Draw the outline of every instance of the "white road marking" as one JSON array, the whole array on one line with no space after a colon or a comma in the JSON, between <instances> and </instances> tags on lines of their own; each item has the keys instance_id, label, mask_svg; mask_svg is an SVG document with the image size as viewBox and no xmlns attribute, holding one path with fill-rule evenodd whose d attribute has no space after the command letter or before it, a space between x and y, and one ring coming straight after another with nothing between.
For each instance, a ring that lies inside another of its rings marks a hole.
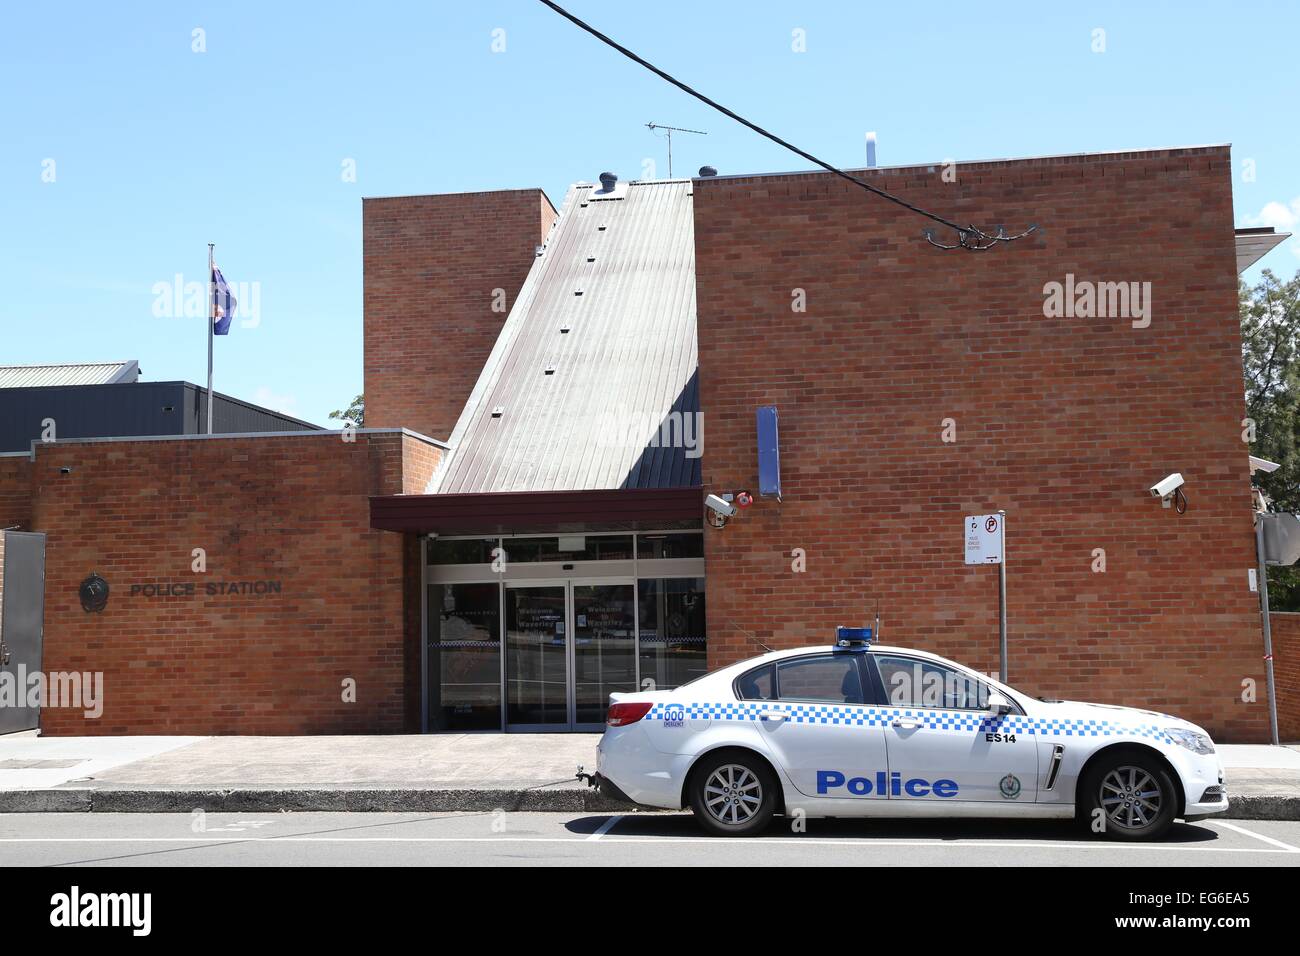
<instances>
[{"instance_id":1,"label":"white road marking","mask_svg":"<svg viewBox=\"0 0 1300 956\"><path fill-rule=\"evenodd\" d=\"M622 819L622 815L616 815L611 817L604 823L592 834L586 838L588 842L595 842L600 840L606 834Z\"/></svg>"},{"instance_id":2,"label":"white road marking","mask_svg":"<svg viewBox=\"0 0 1300 956\"><path fill-rule=\"evenodd\" d=\"M1280 848L1287 852L1300 853L1300 849L1284 842L1264 835L1234 824L1218 820L1206 821L1217 827L1222 827L1253 838Z\"/></svg>"},{"instance_id":3,"label":"white road marking","mask_svg":"<svg viewBox=\"0 0 1300 956\"><path fill-rule=\"evenodd\" d=\"M877 847L947 847L956 846L990 848L1037 849L1074 849L1265 854L1300 852L1276 840L1283 849L1247 847L1181 846L1155 844L1099 842L1093 843L1016 841L946 840L888 840L813 838L616 837L603 838L599 844L703 844L716 847L756 844L868 848ZM187 844L193 846L205 844L243 844L259 842L324 843L353 843L469 844L492 843L583 844L591 841L591 837L347 837L284 836L276 837L185 838L177 837L142 837L0 838L0 843L66 844Z\"/></svg>"}]
</instances>

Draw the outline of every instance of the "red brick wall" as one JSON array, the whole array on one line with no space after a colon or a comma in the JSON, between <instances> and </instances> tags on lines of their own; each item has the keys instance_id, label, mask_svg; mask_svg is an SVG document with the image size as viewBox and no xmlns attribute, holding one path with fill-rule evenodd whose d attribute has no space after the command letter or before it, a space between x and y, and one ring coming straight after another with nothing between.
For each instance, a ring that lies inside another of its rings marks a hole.
<instances>
[{"instance_id":1,"label":"red brick wall","mask_svg":"<svg viewBox=\"0 0 1300 956\"><path fill-rule=\"evenodd\" d=\"M448 438L534 260L536 246L543 242L557 214L545 195L536 189L465 194L368 199L363 201L366 425L373 427L406 427L438 439ZM504 289L506 311L493 312L493 289Z\"/></svg>"},{"instance_id":2,"label":"red brick wall","mask_svg":"<svg viewBox=\"0 0 1300 956\"><path fill-rule=\"evenodd\" d=\"M707 532L709 647L714 664L756 653L744 630L775 647L825 643L836 624L869 622L879 601L885 641L929 649L993 672L998 664L997 570L963 565L961 526L965 514L1008 510L1010 680L1029 692L1155 707L1200 722L1225 741L1265 739L1267 704L1240 701L1242 679L1263 681L1258 604L1246 577L1254 558L1237 307L1229 150L1214 148L958 166L956 183L942 181L940 167L870 171L871 181L964 223L1043 226L1041 235L984 253L937 250L920 235L930 223L828 174L697 181L695 191L701 401L707 420L703 465L707 490L757 489L754 407L779 406L784 500L760 500L722 531ZM1152 282L1151 327L1135 330L1128 318L1044 318L1044 284L1079 280ZM1188 511L1163 510L1145 489L1174 470L1185 475ZM790 571L794 548L806 549L807 572ZM806 290L807 312L791 312L793 289ZM945 418L956 419L956 443L940 440ZM1105 549L1106 573L1091 571L1097 548Z\"/></svg>"},{"instance_id":3,"label":"red brick wall","mask_svg":"<svg viewBox=\"0 0 1300 956\"><path fill-rule=\"evenodd\" d=\"M275 734L399 732L417 730L419 699L410 700L409 672L418 672L419 636L408 633L404 603L409 558L403 536L369 529L368 495L401 492L406 461L418 455L410 446L423 443L399 433L360 433L348 444L335 435L57 444L38 449L34 527L47 533L45 668L49 671L100 671L105 675L104 712L99 720L85 720L81 711L45 707L41 723L45 734ZM93 571L105 576L113 591L103 613L87 614L78 603L78 584ZM280 594L208 597L203 585L229 581L280 581ZM196 583L196 596L153 598L130 594L132 584ZM192 548L206 548L207 573L192 572ZM357 703L341 701L342 680L357 680Z\"/></svg>"},{"instance_id":4,"label":"red brick wall","mask_svg":"<svg viewBox=\"0 0 1300 956\"><path fill-rule=\"evenodd\" d=\"M8 528L17 525L22 526L17 530L30 530L31 510L31 480L32 466L28 455L18 456L0 455L0 528Z\"/></svg>"},{"instance_id":5,"label":"red brick wall","mask_svg":"<svg viewBox=\"0 0 1300 956\"><path fill-rule=\"evenodd\" d=\"M31 462L26 454L22 456L0 456L0 609L3 605L4 559L4 529L31 530Z\"/></svg>"},{"instance_id":6,"label":"red brick wall","mask_svg":"<svg viewBox=\"0 0 1300 956\"><path fill-rule=\"evenodd\" d=\"M1274 673L1278 702L1278 729L1281 742L1300 742L1300 613L1272 612L1270 616L1274 656Z\"/></svg>"}]
</instances>

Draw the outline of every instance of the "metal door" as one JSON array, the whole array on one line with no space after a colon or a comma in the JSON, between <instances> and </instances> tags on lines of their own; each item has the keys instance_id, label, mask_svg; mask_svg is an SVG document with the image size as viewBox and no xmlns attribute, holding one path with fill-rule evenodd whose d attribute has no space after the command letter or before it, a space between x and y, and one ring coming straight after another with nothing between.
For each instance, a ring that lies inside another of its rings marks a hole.
<instances>
[{"instance_id":1,"label":"metal door","mask_svg":"<svg viewBox=\"0 0 1300 956\"><path fill-rule=\"evenodd\" d=\"M42 670L45 534L29 532L3 531L3 581L0 590L0 669L7 683L12 680L15 696L0 706L0 734L33 729L39 727L39 707L27 706L28 677Z\"/></svg>"}]
</instances>

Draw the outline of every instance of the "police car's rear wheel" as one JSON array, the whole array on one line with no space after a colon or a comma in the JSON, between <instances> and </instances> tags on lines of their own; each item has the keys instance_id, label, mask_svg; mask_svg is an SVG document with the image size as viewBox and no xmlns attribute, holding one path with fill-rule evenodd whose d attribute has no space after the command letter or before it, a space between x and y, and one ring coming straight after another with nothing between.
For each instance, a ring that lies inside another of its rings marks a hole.
<instances>
[{"instance_id":1,"label":"police car's rear wheel","mask_svg":"<svg viewBox=\"0 0 1300 956\"><path fill-rule=\"evenodd\" d=\"M692 777L689 792L690 804L697 820L704 829L716 835L744 836L759 832L770 823L776 807L776 783L764 762L742 753L731 752L705 758Z\"/></svg>"},{"instance_id":2,"label":"police car's rear wheel","mask_svg":"<svg viewBox=\"0 0 1300 956\"><path fill-rule=\"evenodd\" d=\"M1086 821L1094 831L1110 839L1123 840L1144 840L1157 838L1169 828L1173 821L1177 803L1173 780L1161 762L1145 754L1133 752L1121 754L1090 767L1085 780L1081 784L1081 796L1088 801Z\"/></svg>"}]
</instances>

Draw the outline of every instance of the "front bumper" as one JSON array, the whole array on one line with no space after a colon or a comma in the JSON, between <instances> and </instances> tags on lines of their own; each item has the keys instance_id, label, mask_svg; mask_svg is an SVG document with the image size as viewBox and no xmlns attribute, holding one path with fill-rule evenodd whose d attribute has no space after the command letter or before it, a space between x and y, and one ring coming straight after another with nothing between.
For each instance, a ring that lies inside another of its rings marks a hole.
<instances>
[{"instance_id":1,"label":"front bumper","mask_svg":"<svg viewBox=\"0 0 1300 956\"><path fill-rule=\"evenodd\" d=\"M1181 749L1168 755L1178 775L1184 794L1183 818L1187 820L1201 818L1226 811L1229 806L1229 802L1223 766L1217 754L1203 755Z\"/></svg>"}]
</instances>

